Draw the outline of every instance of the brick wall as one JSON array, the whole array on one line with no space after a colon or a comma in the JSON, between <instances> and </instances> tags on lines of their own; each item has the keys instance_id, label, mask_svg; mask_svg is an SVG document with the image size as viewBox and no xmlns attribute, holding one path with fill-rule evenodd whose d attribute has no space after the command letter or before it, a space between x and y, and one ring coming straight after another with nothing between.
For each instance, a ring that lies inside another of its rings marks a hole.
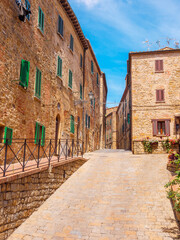
<instances>
[{"instance_id":1,"label":"brick wall","mask_svg":"<svg viewBox=\"0 0 180 240\"><path fill-rule=\"evenodd\" d=\"M23 177L23 172L17 179L3 183L3 179L0 180L0 240L4 240L27 218L49 197L54 193L54 191L62 185L80 166L84 164L85 160L80 158L75 161L71 162L58 166L48 169L39 172L28 176Z\"/></svg>"}]
</instances>

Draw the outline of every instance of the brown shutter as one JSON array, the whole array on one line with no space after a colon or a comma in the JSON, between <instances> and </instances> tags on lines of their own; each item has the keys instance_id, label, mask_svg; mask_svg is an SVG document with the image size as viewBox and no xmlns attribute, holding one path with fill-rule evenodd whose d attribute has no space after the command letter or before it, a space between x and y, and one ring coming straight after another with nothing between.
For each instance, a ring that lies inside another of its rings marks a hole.
<instances>
[{"instance_id":1,"label":"brown shutter","mask_svg":"<svg viewBox=\"0 0 180 240\"><path fill-rule=\"evenodd\" d=\"M156 90L156 101L159 101L159 90Z\"/></svg>"},{"instance_id":2,"label":"brown shutter","mask_svg":"<svg viewBox=\"0 0 180 240\"><path fill-rule=\"evenodd\" d=\"M157 134L157 120L152 120L153 132L153 136L156 136Z\"/></svg>"},{"instance_id":3,"label":"brown shutter","mask_svg":"<svg viewBox=\"0 0 180 240\"><path fill-rule=\"evenodd\" d=\"M161 90L161 101L164 101L164 90Z\"/></svg>"},{"instance_id":4,"label":"brown shutter","mask_svg":"<svg viewBox=\"0 0 180 240\"><path fill-rule=\"evenodd\" d=\"M159 71L163 71L163 60L159 60Z\"/></svg>"},{"instance_id":5,"label":"brown shutter","mask_svg":"<svg viewBox=\"0 0 180 240\"><path fill-rule=\"evenodd\" d=\"M170 120L166 120L165 123L165 128L166 136L170 136Z\"/></svg>"}]
</instances>

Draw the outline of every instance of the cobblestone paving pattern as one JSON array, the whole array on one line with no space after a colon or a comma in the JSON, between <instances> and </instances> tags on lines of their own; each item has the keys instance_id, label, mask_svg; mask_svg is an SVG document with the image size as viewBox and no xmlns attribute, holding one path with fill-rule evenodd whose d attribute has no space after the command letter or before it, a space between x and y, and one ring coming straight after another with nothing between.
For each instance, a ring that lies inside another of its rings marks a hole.
<instances>
[{"instance_id":1,"label":"cobblestone paving pattern","mask_svg":"<svg viewBox=\"0 0 180 240\"><path fill-rule=\"evenodd\" d=\"M170 201L166 197L166 193L164 186L169 177L166 169L167 155L133 155L129 152L113 150L102 150L85 156L91 159L86 163L69 179L28 219L10 236L8 240L75 240L79 239L84 240L118 240L123 239L127 240L131 239L148 240L163 240L180 239L180 237Z\"/></svg>"}]
</instances>

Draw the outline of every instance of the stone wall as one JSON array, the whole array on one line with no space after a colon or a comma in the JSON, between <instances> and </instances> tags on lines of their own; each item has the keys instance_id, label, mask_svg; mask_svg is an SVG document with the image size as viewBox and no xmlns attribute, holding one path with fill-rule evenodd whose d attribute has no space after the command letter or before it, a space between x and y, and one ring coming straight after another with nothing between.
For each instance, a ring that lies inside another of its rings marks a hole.
<instances>
[{"instance_id":1,"label":"stone wall","mask_svg":"<svg viewBox=\"0 0 180 240\"><path fill-rule=\"evenodd\" d=\"M107 108L106 111L106 148L111 149L117 149L117 108L119 107L114 107L110 108Z\"/></svg>"},{"instance_id":2,"label":"stone wall","mask_svg":"<svg viewBox=\"0 0 180 240\"><path fill-rule=\"evenodd\" d=\"M39 170L39 172L23 177L23 173L16 179L12 181L10 180L3 183L3 179L0 180L0 240L4 240L5 239L33 213L45 200L71 176L80 166L84 164L85 159L79 158L68 163L61 164L57 164L51 168L47 168L43 171Z\"/></svg>"},{"instance_id":3,"label":"stone wall","mask_svg":"<svg viewBox=\"0 0 180 240\"><path fill-rule=\"evenodd\" d=\"M133 153L136 154L147 154L149 153L145 152L143 142L141 141L134 141L133 144ZM159 143L153 145L152 150L152 154L163 154L167 153L162 144L162 141L157 142ZM180 145L176 144L172 146L172 148L175 152L179 152L179 146Z\"/></svg>"}]
</instances>

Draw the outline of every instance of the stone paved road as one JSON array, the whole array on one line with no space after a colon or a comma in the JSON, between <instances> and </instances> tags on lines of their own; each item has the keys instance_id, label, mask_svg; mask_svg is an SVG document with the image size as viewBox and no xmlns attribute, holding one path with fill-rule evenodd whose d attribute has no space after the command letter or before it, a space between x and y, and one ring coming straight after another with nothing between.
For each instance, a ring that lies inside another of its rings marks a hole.
<instances>
[{"instance_id":1,"label":"stone paved road","mask_svg":"<svg viewBox=\"0 0 180 240\"><path fill-rule=\"evenodd\" d=\"M166 193L163 186L168 180L168 173L166 170L166 155L146 155L138 156L133 155L129 152L104 150L89 154L90 160L86 163L64 184L27 220L10 236L8 240L72 240L79 239L84 240L88 239L93 240L118 240L122 239L157 240L161 240L180 239L172 208L170 202L166 197Z\"/></svg>"}]
</instances>

